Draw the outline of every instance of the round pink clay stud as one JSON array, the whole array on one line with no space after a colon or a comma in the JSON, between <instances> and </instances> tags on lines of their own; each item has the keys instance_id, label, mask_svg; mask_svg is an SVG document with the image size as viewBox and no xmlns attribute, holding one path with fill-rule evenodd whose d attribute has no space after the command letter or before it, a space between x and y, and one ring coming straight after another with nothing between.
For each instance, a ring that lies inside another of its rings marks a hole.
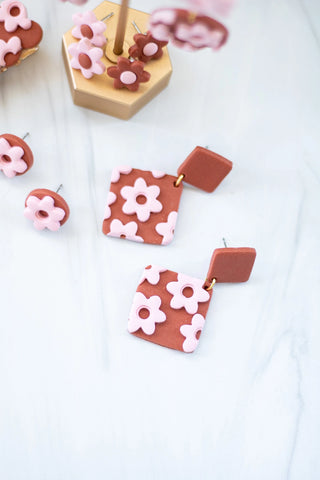
<instances>
[{"instance_id":1,"label":"round pink clay stud","mask_svg":"<svg viewBox=\"0 0 320 480\"><path fill-rule=\"evenodd\" d=\"M0 136L0 171L9 178L11 178L25 174L33 165L33 155L31 150L24 140L12 134L4 134Z\"/></svg>"},{"instance_id":2,"label":"round pink clay stud","mask_svg":"<svg viewBox=\"0 0 320 480\"><path fill-rule=\"evenodd\" d=\"M38 230L42 230L47 229L51 231L57 231L68 220L70 213L69 207L65 200L57 193L47 189L37 189L30 192L25 202L25 208L24 213L25 217L32 221L34 226Z\"/></svg>"}]
</instances>

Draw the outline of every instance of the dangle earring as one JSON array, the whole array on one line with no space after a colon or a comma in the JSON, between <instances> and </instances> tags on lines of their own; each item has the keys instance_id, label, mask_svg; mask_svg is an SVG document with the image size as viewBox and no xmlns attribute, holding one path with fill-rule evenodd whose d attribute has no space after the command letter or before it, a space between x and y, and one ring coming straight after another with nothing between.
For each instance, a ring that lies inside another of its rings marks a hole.
<instances>
[{"instance_id":1,"label":"dangle earring","mask_svg":"<svg viewBox=\"0 0 320 480\"><path fill-rule=\"evenodd\" d=\"M254 248L219 248L214 251L205 281L181 273L177 273L155 265L150 265L144 270L135 295L129 317L128 331L138 337L163 346L188 353L194 352L198 344L200 336L205 324L205 320L212 296L213 288L217 283L235 283L248 281L256 258L256 252Z\"/></svg>"},{"instance_id":2,"label":"dangle earring","mask_svg":"<svg viewBox=\"0 0 320 480\"><path fill-rule=\"evenodd\" d=\"M183 181L207 192L213 192L232 169L232 162L221 156L205 148L197 146L178 169L178 178L158 170L146 171L137 169L127 166L122 166L114 169L111 178L111 184L104 216L103 227L103 233L108 236L117 237L140 242L163 245L169 244L173 239L181 196L183 189Z\"/></svg>"}]
</instances>

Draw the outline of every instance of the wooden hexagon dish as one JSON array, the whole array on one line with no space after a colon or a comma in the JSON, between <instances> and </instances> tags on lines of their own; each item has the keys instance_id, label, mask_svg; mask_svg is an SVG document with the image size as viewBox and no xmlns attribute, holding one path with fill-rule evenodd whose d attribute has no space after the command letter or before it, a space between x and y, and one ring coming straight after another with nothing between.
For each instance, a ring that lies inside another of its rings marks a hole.
<instances>
[{"instance_id":1,"label":"wooden hexagon dish","mask_svg":"<svg viewBox=\"0 0 320 480\"><path fill-rule=\"evenodd\" d=\"M123 119L129 119L158 94L168 85L172 72L172 67L167 48L164 48L164 53L162 58L158 60L154 60L148 63L145 68L151 75L149 82L141 84L138 92L132 92L125 89L114 89L113 84L113 79L108 76L106 72L89 80L85 79L80 72L71 68L70 63L70 56L68 52L68 46L72 43L78 40L73 37L71 28L63 37L63 54L65 65L73 100L76 105L94 110ZM102 19L112 12L115 14L106 21L107 29L105 34L108 40L113 42L115 36L120 5L107 1L103 1L94 11L98 19ZM128 20L125 41L130 47L134 43L133 36L137 33L132 23L134 20L143 32L147 30L147 25L149 14L130 8L128 14ZM107 67L114 65L104 56L102 60Z\"/></svg>"}]
</instances>

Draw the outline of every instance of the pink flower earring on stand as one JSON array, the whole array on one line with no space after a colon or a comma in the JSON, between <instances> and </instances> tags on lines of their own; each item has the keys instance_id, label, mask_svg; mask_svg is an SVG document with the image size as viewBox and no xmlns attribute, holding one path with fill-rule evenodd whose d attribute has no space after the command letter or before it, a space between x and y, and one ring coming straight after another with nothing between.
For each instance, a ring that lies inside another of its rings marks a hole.
<instances>
[{"instance_id":1,"label":"pink flower earring on stand","mask_svg":"<svg viewBox=\"0 0 320 480\"><path fill-rule=\"evenodd\" d=\"M36 189L29 193L26 199L24 213L25 217L32 221L34 227L38 230L42 230L47 229L51 231L56 231L60 229L60 227L66 223L70 214L70 210L67 203L58 193L62 187L62 185L60 185L56 192L46 189Z\"/></svg>"},{"instance_id":2,"label":"pink flower earring on stand","mask_svg":"<svg viewBox=\"0 0 320 480\"><path fill-rule=\"evenodd\" d=\"M101 60L104 55L103 47L106 45L106 38L104 34L107 28L104 22L98 20L93 11L89 11L82 13L78 13L72 16L75 26L72 32L73 37L80 41L70 44L68 51L72 57L70 63L72 68L76 70L80 70L82 75L87 79L91 79L95 75L101 75L105 72L106 68ZM111 13L102 20L110 19L113 14Z\"/></svg>"},{"instance_id":3,"label":"pink flower earring on stand","mask_svg":"<svg viewBox=\"0 0 320 480\"><path fill-rule=\"evenodd\" d=\"M184 181L207 192L213 192L232 169L232 162L209 150L201 147L196 147L178 169L178 178L157 170L147 171L135 169L129 166L122 166L114 169L112 173L111 182L103 224L103 233L108 236L122 238L142 243L142 242L161 245L168 245L173 239Z\"/></svg>"},{"instance_id":4,"label":"pink flower earring on stand","mask_svg":"<svg viewBox=\"0 0 320 480\"><path fill-rule=\"evenodd\" d=\"M22 139L12 134L4 134L0 135L0 169L6 177L11 178L22 175L28 172L33 165L34 157L33 159L33 154L30 148L24 140L29 134L28 132Z\"/></svg>"},{"instance_id":5,"label":"pink flower earring on stand","mask_svg":"<svg viewBox=\"0 0 320 480\"><path fill-rule=\"evenodd\" d=\"M198 345L200 336L205 324L205 320L212 296L212 291L215 284L222 283L238 283L248 281L252 271L256 256L255 248L221 248L214 251L207 275L206 280L197 279L184 274L174 272L158 266L148 266L144 271L139 283L133 302L129 317L128 328L129 332L142 339L173 349L188 353L192 353Z\"/></svg>"}]
</instances>

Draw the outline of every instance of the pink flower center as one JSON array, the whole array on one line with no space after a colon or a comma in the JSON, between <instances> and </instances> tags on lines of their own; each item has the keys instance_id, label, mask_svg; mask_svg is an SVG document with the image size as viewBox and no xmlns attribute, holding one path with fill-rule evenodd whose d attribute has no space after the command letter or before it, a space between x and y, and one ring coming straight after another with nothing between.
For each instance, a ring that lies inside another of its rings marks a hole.
<instances>
[{"instance_id":1,"label":"pink flower center","mask_svg":"<svg viewBox=\"0 0 320 480\"><path fill-rule=\"evenodd\" d=\"M129 71L123 71L120 76L120 80L123 84L128 85L134 84L136 82L137 78L137 77L133 72Z\"/></svg>"},{"instance_id":2,"label":"pink flower center","mask_svg":"<svg viewBox=\"0 0 320 480\"><path fill-rule=\"evenodd\" d=\"M150 315L150 311L146 308L144 307L140 309L138 313L140 318L144 320L146 320Z\"/></svg>"},{"instance_id":3,"label":"pink flower center","mask_svg":"<svg viewBox=\"0 0 320 480\"><path fill-rule=\"evenodd\" d=\"M193 296L194 292L192 287L188 286L187 286L183 288L182 294L187 298L189 298Z\"/></svg>"},{"instance_id":4,"label":"pink flower center","mask_svg":"<svg viewBox=\"0 0 320 480\"><path fill-rule=\"evenodd\" d=\"M92 62L90 58L87 54L81 53L80 52L79 59L79 64L85 69L90 69L92 65Z\"/></svg>"},{"instance_id":5,"label":"pink flower center","mask_svg":"<svg viewBox=\"0 0 320 480\"><path fill-rule=\"evenodd\" d=\"M40 219L44 219L48 217L49 215L46 211L42 210L38 210L40 211L36 212L36 216Z\"/></svg>"},{"instance_id":6,"label":"pink flower center","mask_svg":"<svg viewBox=\"0 0 320 480\"><path fill-rule=\"evenodd\" d=\"M141 205L145 204L147 201L147 199L145 195L141 194L139 194L136 198L136 202Z\"/></svg>"},{"instance_id":7,"label":"pink flower center","mask_svg":"<svg viewBox=\"0 0 320 480\"><path fill-rule=\"evenodd\" d=\"M18 6L13 6L10 10L10 12L9 12L11 16L15 17L19 15L20 14L20 10Z\"/></svg>"},{"instance_id":8,"label":"pink flower center","mask_svg":"<svg viewBox=\"0 0 320 480\"><path fill-rule=\"evenodd\" d=\"M1 157L1 161L3 161L5 163L11 163L12 160L11 159L8 155L2 155Z\"/></svg>"},{"instance_id":9,"label":"pink flower center","mask_svg":"<svg viewBox=\"0 0 320 480\"><path fill-rule=\"evenodd\" d=\"M88 25L82 25L80 29L82 36L88 38L88 39L92 39L93 37L93 32L90 26Z\"/></svg>"},{"instance_id":10,"label":"pink flower center","mask_svg":"<svg viewBox=\"0 0 320 480\"><path fill-rule=\"evenodd\" d=\"M151 56L155 55L158 51L159 48L157 44L153 42L149 42L151 43L146 44L143 49L143 54L146 56Z\"/></svg>"}]
</instances>

